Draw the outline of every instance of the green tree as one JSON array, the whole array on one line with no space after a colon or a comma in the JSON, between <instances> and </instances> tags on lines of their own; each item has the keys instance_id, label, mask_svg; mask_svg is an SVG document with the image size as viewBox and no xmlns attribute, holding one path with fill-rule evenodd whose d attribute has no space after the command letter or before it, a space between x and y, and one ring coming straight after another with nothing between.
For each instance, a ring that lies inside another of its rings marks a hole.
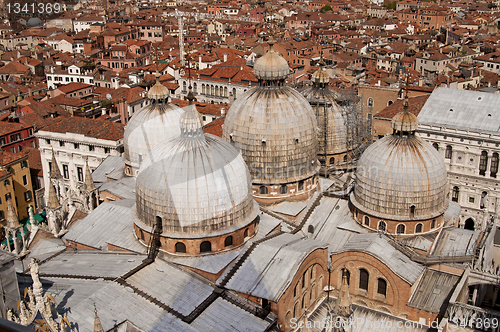
<instances>
[{"instance_id":1,"label":"green tree","mask_svg":"<svg viewBox=\"0 0 500 332\"><path fill-rule=\"evenodd\" d=\"M386 7L386 8L395 10L397 5L397 1L388 1L384 3L384 7Z\"/></svg>"},{"instance_id":2,"label":"green tree","mask_svg":"<svg viewBox=\"0 0 500 332\"><path fill-rule=\"evenodd\" d=\"M333 9L330 5L327 5L323 6L320 10L321 12L332 11L333 11Z\"/></svg>"}]
</instances>

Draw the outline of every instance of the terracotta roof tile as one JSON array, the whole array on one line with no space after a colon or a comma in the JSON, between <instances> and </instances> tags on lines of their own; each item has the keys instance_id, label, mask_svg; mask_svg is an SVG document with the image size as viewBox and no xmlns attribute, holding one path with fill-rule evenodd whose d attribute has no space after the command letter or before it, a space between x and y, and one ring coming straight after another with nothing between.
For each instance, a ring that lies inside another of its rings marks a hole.
<instances>
[{"instance_id":1,"label":"terracotta roof tile","mask_svg":"<svg viewBox=\"0 0 500 332\"><path fill-rule=\"evenodd\" d=\"M225 116L217 119L203 126L203 131L206 133L214 135L220 137L222 137L222 131L223 133L222 124L223 126L225 120Z\"/></svg>"},{"instance_id":2,"label":"terracotta roof tile","mask_svg":"<svg viewBox=\"0 0 500 332\"><path fill-rule=\"evenodd\" d=\"M68 132L82 134L86 136L91 137L115 141L123 138L124 131L124 127L121 123L117 123L98 119L92 119L76 117L71 117L54 124L49 125L42 130L52 132L66 133Z\"/></svg>"},{"instance_id":3,"label":"terracotta roof tile","mask_svg":"<svg viewBox=\"0 0 500 332\"><path fill-rule=\"evenodd\" d=\"M392 119L395 115L403 110L403 100L398 100L392 104L388 106L378 113L374 115L374 117L381 118ZM409 102L408 111L416 116L417 116L431 94L427 95L413 97L409 98Z\"/></svg>"}]
</instances>

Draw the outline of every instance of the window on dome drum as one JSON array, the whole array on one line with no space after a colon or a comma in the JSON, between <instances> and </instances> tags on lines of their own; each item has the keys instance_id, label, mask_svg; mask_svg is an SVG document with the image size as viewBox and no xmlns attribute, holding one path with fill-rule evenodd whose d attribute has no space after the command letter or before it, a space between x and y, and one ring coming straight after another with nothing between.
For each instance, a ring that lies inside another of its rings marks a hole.
<instances>
[{"instance_id":1,"label":"window on dome drum","mask_svg":"<svg viewBox=\"0 0 500 332\"><path fill-rule=\"evenodd\" d=\"M405 226L403 224L399 224L397 227L397 234L404 234L405 232Z\"/></svg>"},{"instance_id":2,"label":"window on dome drum","mask_svg":"<svg viewBox=\"0 0 500 332\"><path fill-rule=\"evenodd\" d=\"M452 159L452 148L449 144L446 148L445 154L445 158L448 159Z\"/></svg>"},{"instance_id":3,"label":"window on dome drum","mask_svg":"<svg viewBox=\"0 0 500 332\"><path fill-rule=\"evenodd\" d=\"M487 167L488 160L488 156L486 151L482 151L480 158L479 169L479 175L484 176L485 176Z\"/></svg>"},{"instance_id":4,"label":"window on dome drum","mask_svg":"<svg viewBox=\"0 0 500 332\"><path fill-rule=\"evenodd\" d=\"M329 161L329 164L334 164L335 162L335 158L333 157L331 157Z\"/></svg>"},{"instance_id":5,"label":"window on dome drum","mask_svg":"<svg viewBox=\"0 0 500 332\"><path fill-rule=\"evenodd\" d=\"M380 221L378 227L379 230L384 231L386 230L386 223L384 221Z\"/></svg>"},{"instance_id":6,"label":"window on dome drum","mask_svg":"<svg viewBox=\"0 0 500 332\"><path fill-rule=\"evenodd\" d=\"M228 238L227 236L224 243L225 247L232 246L233 244L233 238L232 236L228 236Z\"/></svg>"},{"instance_id":7,"label":"window on dome drum","mask_svg":"<svg viewBox=\"0 0 500 332\"><path fill-rule=\"evenodd\" d=\"M298 186L298 190L301 191L304 189L304 182L302 179L300 182L299 180Z\"/></svg>"},{"instance_id":8,"label":"window on dome drum","mask_svg":"<svg viewBox=\"0 0 500 332\"><path fill-rule=\"evenodd\" d=\"M436 226L436 221L434 218L431 223L431 229L434 229Z\"/></svg>"},{"instance_id":9,"label":"window on dome drum","mask_svg":"<svg viewBox=\"0 0 500 332\"><path fill-rule=\"evenodd\" d=\"M369 275L368 271L364 269L360 269L359 271L360 275L359 282L359 288L364 290L368 291L369 277Z\"/></svg>"},{"instance_id":10,"label":"window on dome drum","mask_svg":"<svg viewBox=\"0 0 500 332\"><path fill-rule=\"evenodd\" d=\"M433 143L433 147L438 151L439 151L439 145L437 143Z\"/></svg>"},{"instance_id":11,"label":"window on dome drum","mask_svg":"<svg viewBox=\"0 0 500 332\"><path fill-rule=\"evenodd\" d=\"M186 247L184 243L180 242L179 242L175 244L175 252L178 253L186 253Z\"/></svg>"},{"instance_id":12,"label":"window on dome drum","mask_svg":"<svg viewBox=\"0 0 500 332\"><path fill-rule=\"evenodd\" d=\"M364 219L364 224L367 226L371 225L370 224L370 220L368 216L365 216Z\"/></svg>"},{"instance_id":13,"label":"window on dome drum","mask_svg":"<svg viewBox=\"0 0 500 332\"><path fill-rule=\"evenodd\" d=\"M244 233L244 237L245 239L249 237L249 229L247 229L249 228L245 229Z\"/></svg>"},{"instance_id":14,"label":"window on dome drum","mask_svg":"<svg viewBox=\"0 0 500 332\"><path fill-rule=\"evenodd\" d=\"M348 160L348 156L346 155L344 155L343 160L345 162L349 161Z\"/></svg>"},{"instance_id":15,"label":"window on dome drum","mask_svg":"<svg viewBox=\"0 0 500 332\"><path fill-rule=\"evenodd\" d=\"M490 170L490 176L494 178L496 178L497 172L498 172L499 158L499 154L495 152L492 156Z\"/></svg>"},{"instance_id":16,"label":"window on dome drum","mask_svg":"<svg viewBox=\"0 0 500 332\"><path fill-rule=\"evenodd\" d=\"M410 217L413 218L415 214L415 205L411 205L410 208Z\"/></svg>"},{"instance_id":17,"label":"window on dome drum","mask_svg":"<svg viewBox=\"0 0 500 332\"><path fill-rule=\"evenodd\" d=\"M386 296L387 286L387 282L383 279L379 278L378 281L377 293L382 295L385 296Z\"/></svg>"},{"instance_id":18,"label":"window on dome drum","mask_svg":"<svg viewBox=\"0 0 500 332\"><path fill-rule=\"evenodd\" d=\"M420 224L417 224L415 229L415 233L421 233L422 231L422 227L423 227L422 223L418 223Z\"/></svg>"},{"instance_id":19,"label":"window on dome drum","mask_svg":"<svg viewBox=\"0 0 500 332\"><path fill-rule=\"evenodd\" d=\"M268 194L268 190L266 186L260 186L259 190L259 194Z\"/></svg>"},{"instance_id":20,"label":"window on dome drum","mask_svg":"<svg viewBox=\"0 0 500 332\"><path fill-rule=\"evenodd\" d=\"M205 241L200 244L200 252L210 252L211 250L211 242L207 241Z\"/></svg>"},{"instance_id":21,"label":"window on dome drum","mask_svg":"<svg viewBox=\"0 0 500 332\"><path fill-rule=\"evenodd\" d=\"M287 185L281 185L280 190L280 194L287 194L288 190L287 189Z\"/></svg>"},{"instance_id":22,"label":"window on dome drum","mask_svg":"<svg viewBox=\"0 0 500 332\"><path fill-rule=\"evenodd\" d=\"M458 202L459 198L459 189L456 185L454 188L453 186L452 195L452 201L454 202Z\"/></svg>"}]
</instances>

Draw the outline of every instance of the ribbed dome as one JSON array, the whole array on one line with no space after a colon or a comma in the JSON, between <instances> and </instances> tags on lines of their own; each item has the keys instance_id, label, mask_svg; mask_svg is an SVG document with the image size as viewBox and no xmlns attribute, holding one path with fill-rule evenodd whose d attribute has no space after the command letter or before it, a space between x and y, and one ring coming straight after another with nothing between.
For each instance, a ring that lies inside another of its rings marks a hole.
<instances>
[{"instance_id":1,"label":"ribbed dome","mask_svg":"<svg viewBox=\"0 0 500 332\"><path fill-rule=\"evenodd\" d=\"M124 158L125 164L135 169L139 169L141 163L157 145L171 138L179 136L180 132L179 124L179 120L183 112L178 106L166 103L166 99L160 103L158 99L150 99L150 104L144 108L135 113L129 121L125 129L124 136Z\"/></svg>"},{"instance_id":2,"label":"ribbed dome","mask_svg":"<svg viewBox=\"0 0 500 332\"><path fill-rule=\"evenodd\" d=\"M29 19L27 23L27 28L38 28L43 26L43 22L40 18L36 17L33 17Z\"/></svg>"},{"instance_id":3,"label":"ribbed dome","mask_svg":"<svg viewBox=\"0 0 500 332\"><path fill-rule=\"evenodd\" d=\"M318 151L318 155L329 154L334 154L346 152L348 148L347 143L348 137L346 120L343 115L340 107L337 102L338 96L335 92L329 89L327 85L329 78L327 73L320 69L313 74L313 87L302 92L303 96L307 99L316 115L319 129L317 133ZM326 74L325 79L323 74Z\"/></svg>"},{"instance_id":4,"label":"ribbed dome","mask_svg":"<svg viewBox=\"0 0 500 332\"><path fill-rule=\"evenodd\" d=\"M418 122L417 118L414 114L407 112L399 112L392 118L391 122L391 126L395 131L408 132L412 132L416 130L418 126Z\"/></svg>"},{"instance_id":5,"label":"ribbed dome","mask_svg":"<svg viewBox=\"0 0 500 332\"><path fill-rule=\"evenodd\" d=\"M317 129L317 122L313 111L307 100L294 89L277 84L268 86L259 86L249 90L238 98L230 108L223 127L223 138L240 149L243 157L249 168L253 183L284 183L301 180L316 173Z\"/></svg>"},{"instance_id":6,"label":"ribbed dome","mask_svg":"<svg viewBox=\"0 0 500 332\"><path fill-rule=\"evenodd\" d=\"M194 238L223 234L245 226L256 218L258 207L252 196L250 178L248 171L241 155L230 144L215 136L203 134L199 117L194 105L190 104L181 118L181 135L162 144L155 149L141 167L136 183L136 198L138 218L149 226L153 226L157 215L162 217L163 233L179 237Z\"/></svg>"},{"instance_id":7,"label":"ribbed dome","mask_svg":"<svg viewBox=\"0 0 500 332\"><path fill-rule=\"evenodd\" d=\"M387 135L367 148L359 160L356 175L357 179L354 193L351 197L352 203L358 208L366 213L383 219L402 220L421 220L433 218L443 213L447 207L446 192L446 168L442 156L428 143L413 135ZM413 216L411 212L411 206L415 206Z\"/></svg>"},{"instance_id":8,"label":"ribbed dome","mask_svg":"<svg viewBox=\"0 0 500 332\"><path fill-rule=\"evenodd\" d=\"M329 76L323 68L321 68L319 69L313 73L311 78L312 82L317 83L321 83L325 84L329 83L330 78Z\"/></svg>"},{"instance_id":9,"label":"ribbed dome","mask_svg":"<svg viewBox=\"0 0 500 332\"><path fill-rule=\"evenodd\" d=\"M266 80L277 80L286 79L290 73L290 70L287 61L282 57L275 51L273 49L274 41L269 39L270 50L263 56L256 61L254 65L254 75L257 79Z\"/></svg>"}]
</instances>

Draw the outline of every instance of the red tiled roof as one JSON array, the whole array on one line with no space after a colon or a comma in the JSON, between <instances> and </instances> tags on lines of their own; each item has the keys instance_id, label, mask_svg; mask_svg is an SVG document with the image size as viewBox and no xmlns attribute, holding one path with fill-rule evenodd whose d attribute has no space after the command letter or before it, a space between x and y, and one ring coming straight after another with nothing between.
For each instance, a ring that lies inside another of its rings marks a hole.
<instances>
[{"instance_id":1,"label":"red tiled roof","mask_svg":"<svg viewBox=\"0 0 500 332\"><path fill-rule=\"evenodd\" d=\"M82 134L86 136L91 137L115 141L123 138L124 131L124 127L121 123L117 123L104 120L75 117L71 117L54 124L49 125L42 130L52 132L66 133L68 132Z\"/></svg>"},{"instance_id":2,"label":"red tiled roof","mask_svg":"<svg viewBox=\"0 0 500 332\"><path fill-rule=\"evenodd\" d=\"M222 131L223 133L222 126L225 121L225 116L217 119L203 126L203 130L205 134L206 133L214 135L220 137L222 137Z\"/></svg>"},{"instance_id":3,"label":"red tiled roof","mask_svg":"<svg viewBox=\"0 0 500 332\"><path fill-rule=\"evenodd\" d=\"M391 119L399 112L403 111L403 100L398 100L392 104L388 106L378 113L374 115L374 117L381 118ZM409 100L408 111L416 116L417 116L423 107L430 95L431 94L420 96L412 97L407 100Z\"/></svg>"},{"instance_id":4,"label":"red tiled roof","mask_svg":"<svg viewBox=\"0 0 500 332\"><path fill-rule=\"evenodd\" d=\"M31 125L29 125L18 123L12 122L0 121L0 136L8 135L8 134L27 128L31 127Z\"/></svg>"},{"instance_id":5,"label":"red tiled roof","mask_svg":"<svg viewBox=\"0 0 500 332\"><path fill-rule=\"evenodd\" d=\"M42 177L43 175L41 159L40 151L36 148L35 148L28 147L24 148L23 153L28 156L28 162L31 174L33 175Z\"/></svg>"},{"instance_id":6,"label":"red tiled roof","mask_svg":"<svg viewBox=\"0 0 500 332\"><path fill-rule=\"evenodd\" d=\"M22 153L16 153L8 152L1 150L0 151L0 164L1 166L5 166L17 161L19 161L27 157Z\"/></svg>"},{"instance_id":7,"label":"red tiled roof","mask_svg":"<svg viewBox=\"0 0 500 332\"><path fill-rule=\"evenodd\" d=\"M72 92L77 91L83 89L92 87L92 85L84 83L78 82L72 82L68 84L62 85L56 89L66 94Z\"/></svg>"}]
</instances>

